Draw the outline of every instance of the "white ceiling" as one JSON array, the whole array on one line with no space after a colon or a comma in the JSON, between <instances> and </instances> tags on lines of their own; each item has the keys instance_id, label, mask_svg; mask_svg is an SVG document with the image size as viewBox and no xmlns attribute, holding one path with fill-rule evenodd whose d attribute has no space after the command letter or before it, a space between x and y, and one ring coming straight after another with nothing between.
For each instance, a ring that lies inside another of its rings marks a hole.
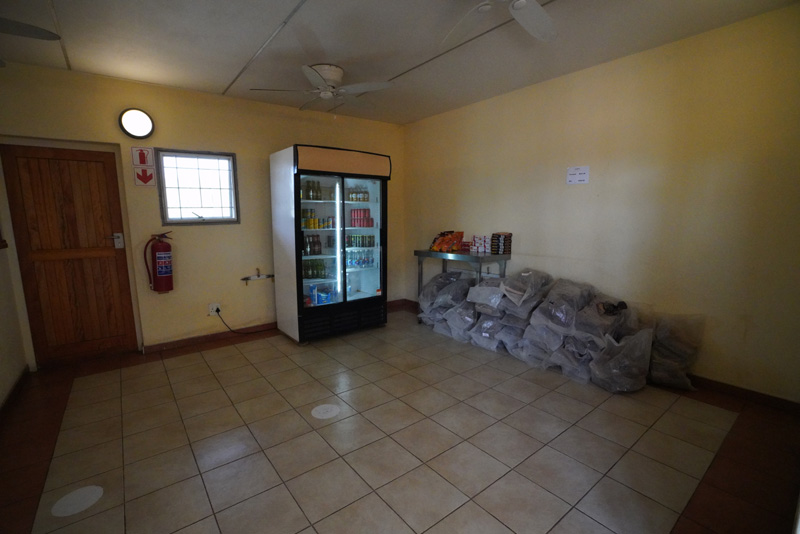
<instances>
[{"instance_id":1,"label":"white ceiling","mask_svg":"<svg viewBox=\"0 0 800 534\"><path fill-rule=\"evenodd\" d=\"M555 24L559 36L551 43L538 42L521 28L505 9L498 9L462 43L448 50L439 47L446 34L479 0L137 0L2 0L0 16L45 28L62 36L61 41L42 41L0 34L0 56L7 64L0 77L20 63L66 69L297 107L313 97L301 92L251 92L251 88L312 89L300 68L303 64L332 63L344 68L344 84L392 80L392 88L351 99L335 109L338 114L404 124L584 68L690 36L790 4L797 0L539 0Z\"/></svg>"}]
</instances>

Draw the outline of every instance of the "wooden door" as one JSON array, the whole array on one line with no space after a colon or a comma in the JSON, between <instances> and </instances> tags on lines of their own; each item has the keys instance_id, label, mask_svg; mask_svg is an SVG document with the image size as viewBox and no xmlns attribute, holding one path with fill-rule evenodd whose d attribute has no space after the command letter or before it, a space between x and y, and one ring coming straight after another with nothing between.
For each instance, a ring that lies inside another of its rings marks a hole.
<instances>
[{"instance_id":1,"label":"wooden door","mask_svg":"<svg viewBox=\"0 0 800 534\"><path fill-rule=\"evenodd\" d=\"M111 352L135 350L137 346L125 248L115 248L112 234L123 232L115 157L112 153L9 145L0 145L0 153L8 194L14 234L37 363L41 365L85 358Z\"/></svg>"}]
</instances>

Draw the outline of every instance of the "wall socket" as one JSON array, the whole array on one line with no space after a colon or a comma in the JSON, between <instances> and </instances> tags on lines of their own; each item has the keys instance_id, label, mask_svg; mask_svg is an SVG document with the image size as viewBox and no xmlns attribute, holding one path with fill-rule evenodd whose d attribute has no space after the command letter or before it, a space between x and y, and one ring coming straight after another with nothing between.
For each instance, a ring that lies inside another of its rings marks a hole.
<instances>
[{"instance_id":1,"label":"wall socket","mask_svg":"<svg viewBox=\"0 0 800 534\"><path fill-rule=\"evenodd\" d=\"M218 315L217 310L221 310L220 304L218 303L210 303L208 306L208 315L211 316L216 316Z\"/></svg>"}]
</instances>

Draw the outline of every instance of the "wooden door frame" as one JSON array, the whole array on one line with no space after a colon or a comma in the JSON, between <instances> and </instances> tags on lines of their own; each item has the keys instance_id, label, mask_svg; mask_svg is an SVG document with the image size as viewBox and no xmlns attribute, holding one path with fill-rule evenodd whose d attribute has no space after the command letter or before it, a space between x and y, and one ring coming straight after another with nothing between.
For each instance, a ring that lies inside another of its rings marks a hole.
<instances>
[{"instance_id":1,"label":"wooden door frame","mask_svg":"<svg viewBox=\"0 0 800 534\"><path fill-rule=\"evenodd\" d=\"M126 244L126 260L128 271L128 284L130 289L132 310L137 346L141 352L143 346L138 293L136 289L133 242L130 230L120 144L57 140L42 138L30 138L0 135L0 144L4 144L57 149L90 151L112 153L115 159L124 239ZM14 300L23 344L25 362L32 373L38 369L25 297L12 223L8 197L2 165L0 165L0 223L3 229L3 236L8 242L7 253Z\"/></svg>"}]
</instances>

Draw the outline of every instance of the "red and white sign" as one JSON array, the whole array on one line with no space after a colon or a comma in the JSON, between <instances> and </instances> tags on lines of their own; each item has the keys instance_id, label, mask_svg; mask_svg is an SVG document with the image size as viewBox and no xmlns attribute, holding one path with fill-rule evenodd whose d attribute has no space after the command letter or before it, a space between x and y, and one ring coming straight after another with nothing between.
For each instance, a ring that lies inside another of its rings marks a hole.
<instances>
[{"instance_id":1,"label":"red and white sign","mask_svg":"<svg viewBox=\"0 0 800 534\"><path fill-rule=\"evenodd\" d=\"M131 147L132 159L133 166L155 166L154 155L154 149L151 147Z\"/></svg>"},{"instance_id":2,"label":"red and white sign","mask_svg":"<svg viewBox=\"0 0 800 534\"><path fill-rule=\"evenodd\" d=\"M154 172L152 169L145 167L139 168L134 168L135 176L137 185L154 185Z\"/></svg>"},{"instance_id":3,"label":"red and white sign","mask_svg":"<svg viewBox=\"0 0 800 534\"><path fill-rule=\"evenodd\" d=\"M155 170L154 149L151 147L131 147L131 153L136 186L155 186Z\"/></svg>"}]
</instances>

